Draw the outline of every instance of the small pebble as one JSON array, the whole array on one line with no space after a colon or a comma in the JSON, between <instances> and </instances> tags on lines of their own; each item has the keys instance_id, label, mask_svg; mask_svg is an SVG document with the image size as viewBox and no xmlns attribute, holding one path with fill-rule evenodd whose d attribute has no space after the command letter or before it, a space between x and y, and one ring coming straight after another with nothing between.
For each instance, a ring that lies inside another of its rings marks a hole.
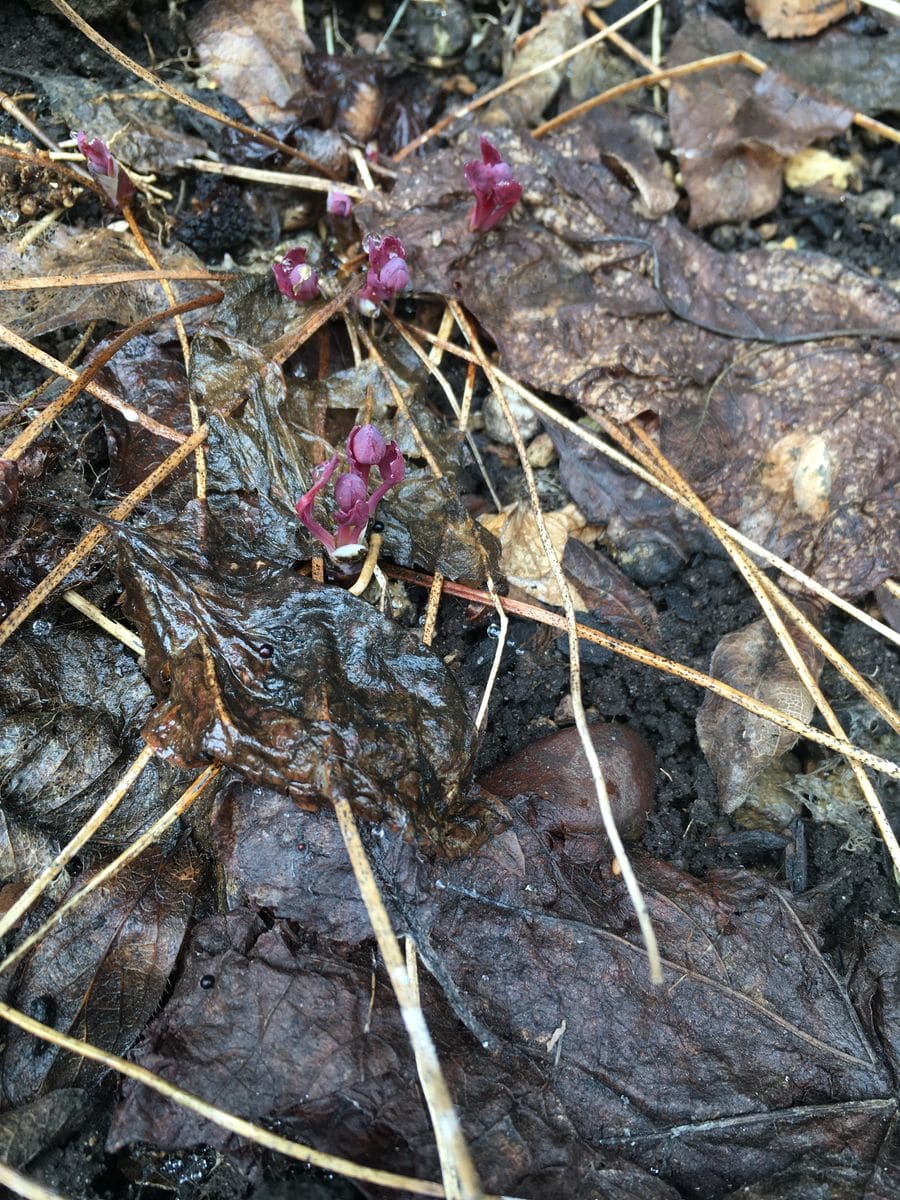
<instances>
[{"instance_id":1,"label":"small pebble","mask_svg":"<svg viewBox=\"0 0 900 1200\"><path fill-rule=\"evenodd\" d=\"M488 392L482 407L485 432L495 441L505 445L514 445L514 439L501 407L492 392ZM523 439L527 442L540 431L540 419L533 409L513 391L505 388L505 395L513 416L519 426Z\"/></svg>"},{"instance_id":2,"label":"small pebble","mask_svg":"<svg viewBox=\"0 0 900 1200\"><path fill-rule=\"evenodd\" d=\"M552 836L571 860L589 864L608 855L608 845L589 769L577 729L572 726L534 742L478 780L483 788L507 800L524 793L530 796L532 804L531 821L536 829ZM618 830L625 841L640 839L653 804L656 769L654 754L643 738L628 726L597 721L590 726L591 736L601 765Z\"/></svg>"},{"instance_id":3,"label":"small pebble","mask_svg":"<svg viewBox=\"0 0 900 1200\"><path fill-rule=\"evenodd\" d=\"M527 458L530 465L537 469L546 468L556 459L557 455L555 447L548 433L540 433L527 448Z\"/></svg>"}]
</instances>

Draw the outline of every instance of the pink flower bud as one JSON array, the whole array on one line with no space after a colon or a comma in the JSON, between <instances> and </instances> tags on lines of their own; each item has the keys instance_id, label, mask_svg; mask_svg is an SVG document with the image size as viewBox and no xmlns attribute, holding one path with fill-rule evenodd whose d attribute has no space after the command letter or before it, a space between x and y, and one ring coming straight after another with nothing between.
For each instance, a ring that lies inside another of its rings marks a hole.
<instances>
[{"instance_id":1,"label":"pink flower bud","mask_svg":"<svg viewBox=\"0 0 900 1200\"><path fill-rule=\"evenodd\" d=\"M135 190L128 174L118 163L103 140L99 138L88 139L86 133L82 130L75 135L79 151L85 158L87 166L92 176L101 187L111 208L118 212L131 201Z\"/></svg>"},{"instance_id":2,"label":"pink flower bud","mask_svg":"<svg viewBox=\"0 0 900 1200\"><path fill-rule=\"evenodd\" d=\"M475 204L469 218L470 231L486 231L494 227L518 202L522 194L522 186L512 178L511 168L501 157L499 151L482 135L480 142L482 159L467 162L464 167L464 175L469 186L475 195Z\"/></svg>"},{"instance_id":3,"label":"pink flower bud","mask_svg":"<svg viewBox=\"0 0 900 1200\"><path fill-rule=\"evenodd\" d=\"M299 246L287 252L280 261L273 263L272 268L278 288L285 297L296 301L310 301L317 297L319 289L317 271L305 262L307 252L305 247Z\"/></svg>"},{"instance_id":4,"label":"pink flower bud","mask_svg":"<svg viewBox=\"0 0 900 1200\"><path fill-rule=\"evenodd\" d=\"M330 215L342 218L348 218L352 213L353 205L350 197L344 193L338 190L330 190L327 196L326 205L326 211Z\"/></svg>"}]
</instances>

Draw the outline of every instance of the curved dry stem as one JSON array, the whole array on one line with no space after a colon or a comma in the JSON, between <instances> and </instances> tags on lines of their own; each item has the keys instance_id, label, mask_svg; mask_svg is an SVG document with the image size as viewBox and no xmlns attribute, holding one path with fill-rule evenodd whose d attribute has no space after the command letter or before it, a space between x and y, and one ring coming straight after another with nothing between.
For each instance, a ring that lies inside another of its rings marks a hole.
<instances>
[{"instance_id":1,"label":"curved dry stem","mask_svg":"<svg viewBox=\"0 0 900 1200\"><path fill-rule=\"evenodd\" d=\"M726 533L717 519L665 457L646 432L635 422L631 422L631 428L646 448L661 471L675 488L679 490L697 516L724 547L753 592L784 651L835 737L846 737L845 731L805 661L770 596L771 582L767 588L761 581L761 572ZM900 879L900 846L873 786L859 763L851 759L850 764L877 827L891 857L895 870ZM806 620L785 597L785 605Z\"/></svg>"},{"instance_id":2,"label":"curved dry stem","mask_svg":"<svg viewBox=\"0 0 900 1200\"><path fill-rule=\"evenodd\" d=\"M490 699L500 667L508 635L509 620L505 611L502 606L492 577L487 575L487 588L497 613L500 625L496 648L491 667L479 707L475 722L476 730L481 734L487 719Z\"/></svg>"},{"instance_id":3,"label":"curved dry stem","mask_svg":"<svg viewBox=\"0 0 900 1200\"><path fill-rule=\"evenodd\" d=\"M207 768L190 784L176 801L143 833L114 859L90 878L82 887L67 897L42 925L15 947L0 963L0 974L10 968L46 937L48 933L95 890L117 874L122 868L137 857L160 837L196 800L223 769L218 763Z\"/></svg>"},{"instance_id":4,"label":"curved dry stem","mask_svg":"<svg viewBox=\"0 0 900 1200\"><path fill-rule=\"evenodd\" d=\"M661 962L655 935L643 895L616 825L602 771L590 733L581 697L581 683L577 623L571 592L553 547L544 519L537 492L536 484L522 435L505 393L471 326L460 305L455 301L450 301L451 306L461 331L473 349L486 376L512 433L528 488L532 511L546 558L562 597L569 645L570 685L575 722L593 780L603 824L636 915L647 954L651 980L658 985L663 979Z\"/></svg>"},{"instance_id":5,"label":"curved dry stem","mask_svg":"<svg viewBox=\"0 0 900 1200\"><path fill-rule=\"evenodd\" d=\"M326 1171L331 1171L348 1178L373 1185L408 1191L420 1196L442 1197L446 1194L440 1184L363 1166L343 1158L317 1151L310 1147L272 1133L156 1076L149 1070L82 1040L71 1037L35 1020L4 1002L0 1002L0 1018L42 1040L75 1054L79 1057L113 1069L218 1126L257 1145ZM484 1200L501 1200L494 1196Z\"/></svg>"},{"instance_id":6,"label":"curved dry stem","mask_svg":"<svg viewBox=\"0 0 900 1200\"><path fill-rule=\"evenodd\" d=\"M344 798L332 800L352 868L398 1003L403 1021L413 1048L418 1072L432 1121L447 1200L481 1200L483 1194L479 1178L464 1138L424 1015L419 1004L417 990L412 983L359 834L350 804Z\"/></svg>"},{"instance_id":7,"label":"curved dry stem","mask_svg":"<svg viewBox=\"0 0 900 1200\"><path fill-rule=\"evenodd\" d=\"M15 1194L23 1197L27 1200L67 1200L61 1194L46 1187L38 1182L23 1175L6 1164L0 1161L0 1184L8 1188Z\"/></svg>"}]
</instances>

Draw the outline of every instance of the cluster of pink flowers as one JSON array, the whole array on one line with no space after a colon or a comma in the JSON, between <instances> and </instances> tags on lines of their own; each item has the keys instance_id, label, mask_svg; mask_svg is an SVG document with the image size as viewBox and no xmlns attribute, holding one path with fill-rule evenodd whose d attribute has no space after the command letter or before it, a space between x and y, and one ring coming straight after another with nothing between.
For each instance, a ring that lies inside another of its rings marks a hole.
<instances>
[{"instance_id":1,"label":"cluster of pink flowers","mask_svg":"<svg viewBox=\"0 0 900 1200\"><path fill-rule=\"evenodd\" d=\"M337 453L317 470L314 483L295 505L298 518L334 559L354 558L364 551L366 529L384 495L404 478L406 461L394 441L387 443L375 425L354 426L347 440L347 456L349 471L339 475L334 485L334 496L337 506L334 516L336 533L328 532L313 515L315 500L337 469L340 459ZM382 483L369 494L369 477L373 465L378 468Z\"/></svg>"}]
</instances>

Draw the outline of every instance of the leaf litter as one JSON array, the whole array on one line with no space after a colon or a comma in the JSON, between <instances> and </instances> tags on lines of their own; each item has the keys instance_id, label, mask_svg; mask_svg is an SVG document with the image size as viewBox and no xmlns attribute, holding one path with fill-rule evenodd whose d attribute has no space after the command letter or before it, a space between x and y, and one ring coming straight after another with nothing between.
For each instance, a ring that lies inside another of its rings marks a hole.
<instances>
[{"instance_id":1,"label":"leaf litter","mask_svg":"<svg viewBox=\"0 0 900 1200\"><path fill-rule=\"evenodd\" d=\"M206 890L199 920L190 909L203 884L189 842L172 839L117 877L35 950L10 986L15 1004L119 1052L137 1041L137 1060L193 1091L314 1145L396 1169L434 1176L439 1166L412 1055L383 971L368 953L369 923L326 800L345 797L369 823L365 838L396 928L412 934L427 968L423 999L467 1137L488 1188L531 1194L666 1197L837 1179L860 1197L869 1177L889 1179L896 966L887 929L862 930L849 987L816 946L814 904L793 906L772 882L746 871L711 871L701 880L641 853L638 868L665 957L666 988L653 990L622 881L600 867L609 854L595 808L585 803L571 729L556 736L557 769L544 742L470 784L477 747L470 700L451 666L388 615L297 568L313 552L292 507L363 409L414 463L406 480L383 502L384 554L395 562L460 581L503 583L501 549L470 518L462 440L429 406L419 361L385 340L379 348L420 429L418 439L372 360L323 373L309 354L282 371L283 349L303 324L262 280L241 281L193 337L190 387L210 418L208 505L182 501L115 531L125 613L140 630L153 698L132 660L95 634L68 633L72 652L48 667L35 632L19 635L5 702L18 725L8 748L9 817L60 837L76 830L135 749L137 725L160 754L102 838L126 840L163 807L180 769L216 761L232 768L211 809L193 816L193 836L224 874L224 898ZM895 515L890 489L898 433L883 399L891 385L900 315L892 292L827 258L785 252L720 255L668 215L671 199L641 147L605 153L593 118L541 142L516 132L506 107L492 113L490 133L525 189L523 201L485 239L471 235L462 166L476 155L473 138L402 165L392 193L357 206L359 224L403 238L416 291L459 298L493 339L508 373L601 417L657 413L664 449L720 515L849 596L862 596L892 573L883 549ZM591 612L638 642L664 641L670 625L634 582L656 588L708 539L696 527L553 429L566 489L631 576L577 540L561 538L564 566ZM48 1133L65 1129L92 1069L12 1031L1 1073L11 1103L48 1104ZM115 1115L108 1146L211 1144L258 1168L237 1140L128 1082ZM115 290L49 293L7 315L31 336L99 315L127 324L159 304L159 285ZM185 429L184 381L162 338L146 338L112 361L108 378L143 395L158 418ZM158 464L166 448L106 414L111 489L126 489ZM593 725L616 796L635 800L632 834L639 834L652 794L650 752L636 744L622 767ZM381 79L359 67L345 128L378 130ZM721 788L725 809L762 764L778 760L782 746L766 747ZM351 70L308 57L292 67L332 92ZM519 95L534 122L564 78L561 71ZM747 689L754 669L780 678L781 664L746 647L735 680ZM312 113L271 87L261 103L299 128ZM578 24L565 9L541 30L567 49ZM748 738L713 720L709 745ZM103 262L133 251L107 229ZM16 889L30 870L16 853L7 858ZM133 1012L105 1003L124 989L138 1000ZM232 34L228 4L217 5L223 33ZM606 168L610 162L630 178L641 199ZM44 740L29 759L31 731Z\"/></svg>"}]
</instances>

